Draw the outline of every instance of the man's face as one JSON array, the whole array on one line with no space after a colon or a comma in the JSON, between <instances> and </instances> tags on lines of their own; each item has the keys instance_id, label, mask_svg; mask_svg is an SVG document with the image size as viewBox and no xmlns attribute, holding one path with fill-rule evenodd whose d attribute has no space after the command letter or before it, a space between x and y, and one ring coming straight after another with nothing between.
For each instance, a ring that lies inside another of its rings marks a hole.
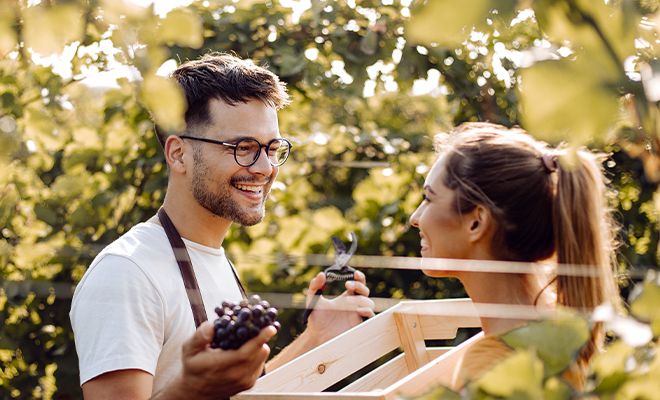
<instances>
[{"instance_id":1,"label":"man's face","mask_svg":"<svg viewBox=\"0 0 660 400\"><path fill-rule=\"evenodd\" d=\"M271 165L266 157L264 149L255 163L247 168L237 164L234 158L234 148L212 143L196 142L190 144L194 147L193 158L195 163L192 171L191 192L200 205L217 216L249 227L263 220L265 213L264 205L271 186L278 173L278 168ZM216 140L233 143L244 138L253 138L265 145L279 136L278 122L276 110L259 100L252 100L247 103L239 103L235 106L230 106L219 100L213 99L209 104L211 119L210 123L202 129L203 137Z\"/></svg>"}]
</instances>

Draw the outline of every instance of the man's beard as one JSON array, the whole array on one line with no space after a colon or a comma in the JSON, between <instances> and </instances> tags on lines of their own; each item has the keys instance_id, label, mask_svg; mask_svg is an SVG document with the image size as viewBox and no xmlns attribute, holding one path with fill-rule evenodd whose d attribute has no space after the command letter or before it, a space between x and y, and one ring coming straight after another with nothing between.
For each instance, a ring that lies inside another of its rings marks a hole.
<instances>
[{"instance_id":1,"label":"man's beard","mask_svg":"<svg viewBox=\"0 0 660 400\"><path fill-rule=\"evenodd\" d=\"M264 206L267 193L263 192L263 199L261 203L259 211L250 213L245 211L236 202L229 191L221 187L217 193L210 189L209 181L206 179L209 169L202 159L201 154L194 154L195 166L193 170L192 191L193 196L199 204L210 212L219 217L235 222L244 226L252 226L262 221L265 216L265 208ZM231 179L231 183L248 182L253 182L257 179L246 178ZM270 176L266 182L270 181Z\"/></svg>"}]
</instances>

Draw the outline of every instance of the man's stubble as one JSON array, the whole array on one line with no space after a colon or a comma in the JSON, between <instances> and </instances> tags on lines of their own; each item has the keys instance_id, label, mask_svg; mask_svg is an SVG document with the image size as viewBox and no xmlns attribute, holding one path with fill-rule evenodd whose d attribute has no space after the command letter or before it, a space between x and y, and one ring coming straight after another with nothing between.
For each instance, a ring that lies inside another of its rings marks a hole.
<instances>
[{"instance_id":1,"label":"man's stubble","mask_svg":"<svg viewBox=\"0 0 660 400\"><path fill-rule=\"evenodd\" d=\"M258 180L253 177L247 177L233 178L228 182L224 183L220 182L214 182L208 179L210 172L210 167L205 163L200 147L195 146L193 150L193 157L195 164L193 169L192 190L193 196L199 204L210 212L219 217L235 222L244 226L252 226L262 221L265 216L265 202L267 195L265 192L258 212L246 212L233 198L231 192L231 183L248 182L253 182ZM214 191L212 187L218 188Z\"/></svg>"}]
</instances>

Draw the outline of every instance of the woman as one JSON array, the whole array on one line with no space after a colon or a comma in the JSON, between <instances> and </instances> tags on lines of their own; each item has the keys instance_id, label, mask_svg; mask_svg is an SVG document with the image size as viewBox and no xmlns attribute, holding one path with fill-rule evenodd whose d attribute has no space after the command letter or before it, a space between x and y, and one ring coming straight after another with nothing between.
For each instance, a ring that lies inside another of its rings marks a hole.
<instances>
[{"instance_id":1,"label":"woman","mask_svg":"<svg viewBox=\"0 0 660 400\"><path fill-rule=\"evenodd\" d=\"M575 276L559 275L552 279L536 274L491 273L460 271L424 271L431 276L453 276L462 281L466 291L475 303L526 305L541 308L561 304L587 313L604 302L618 303L619 296L612 269L614 258L614 230L605 201L605 186L600 157L585 150L554 150L535 140L520 129L509 129L488 123L466 123L442 139L436 137L436 147L440 155L426 179L424 199L411 218L411 223L420 230L423 257L537 262L546 260L561 264L579 265L593 269L591 276ZM496 335L506 332L522 324L520 319L490 318L480 315L485 336L468 349L451 377L444 381L457 390L513 352ZM591 356L602 348L604 337L603 326L595 326L591 340L579 356L577 364L563 375L577 388L582 388L587 364Z\"/></svg>"}]
</instances>

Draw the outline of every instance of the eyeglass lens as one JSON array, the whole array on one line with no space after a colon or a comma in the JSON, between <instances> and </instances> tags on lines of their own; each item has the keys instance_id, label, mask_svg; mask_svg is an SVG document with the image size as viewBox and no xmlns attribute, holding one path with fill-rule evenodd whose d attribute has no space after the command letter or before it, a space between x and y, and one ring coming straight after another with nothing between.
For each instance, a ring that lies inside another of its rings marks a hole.
<instances>
[{"instance_id":1,"label":"eyeglass lens","mask_svg":"<svg viewBox=\"0 0 660 400\"><path fill-rule=\"evenodd\" d=\"M235 151L236 161L243 166L248 166L254 163L257 159L259 157L262 145L255 139L247 138L236 143ZM271 141L266 149L269 161L274 166L278 166L284 163L288 158L290 146L288 142L283 139L276 139Z\"/></svg>"}]
</instances>

